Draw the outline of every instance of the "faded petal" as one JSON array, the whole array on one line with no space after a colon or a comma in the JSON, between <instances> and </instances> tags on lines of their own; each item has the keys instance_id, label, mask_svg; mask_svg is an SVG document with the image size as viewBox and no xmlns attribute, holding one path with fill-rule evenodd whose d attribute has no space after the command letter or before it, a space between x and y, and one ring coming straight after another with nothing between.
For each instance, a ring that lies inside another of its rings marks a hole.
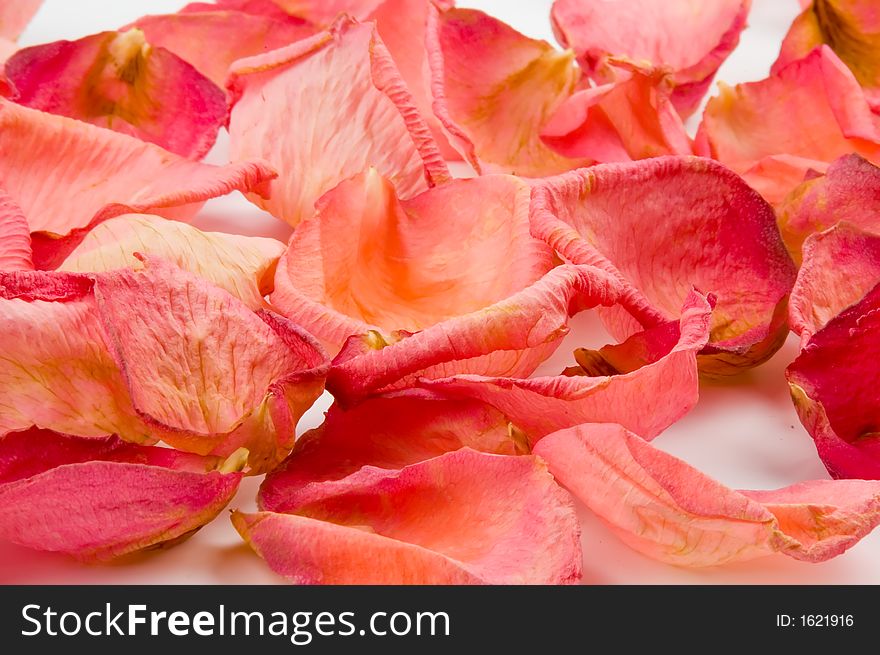
<instances>
[{"instance_id":1,"label":"faded petal","mask_svg":"<svg viewBox=\"0 0 880 655\"><path fill-rule=\"evenodd\" d=\"M577 582L581 574L579 527L570 498L555 483L540 460L530 456L515 457L484 454L466 448L394 471L366 467L348 478L335 495L293 508L290 513L233 514L233 522L243 537L273 570L298 584L553 584Z\"/></svg>"}]
</instances>

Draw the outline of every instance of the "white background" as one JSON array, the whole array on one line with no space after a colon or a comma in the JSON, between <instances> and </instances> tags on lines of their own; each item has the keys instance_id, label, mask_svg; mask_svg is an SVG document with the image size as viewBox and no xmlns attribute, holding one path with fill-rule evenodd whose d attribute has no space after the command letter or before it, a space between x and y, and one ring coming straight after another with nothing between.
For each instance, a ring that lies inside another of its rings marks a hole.
<instances>
[{"instance_id":1,"label":"white background","mask_svg":"<svg viewBox=\"0 0 880 655\"><path fill-rule=\"evenodd\" d=\"M654 442L732 487L757 489L782 487L802 480L828 477L796 415L782 373L798 352L792 337L769 363L728 383L703 386L698 407ZM187 542L169 551L135 556L124 563L83 566L59 555L35 552L0 542L0 581L8 583L272 583L282 582L239 539L225 513ZM820 565L805 564L777 555L748 563L712 569L686 570L654 562L624 547L586 509L582 512L585 583L880 583L880 531L839 558ZM123 25L141 15L177 10L183 0L122 1L118 0L48 0L21 39L25 46L65 38L72 39ZM754 0L753 13L738 49L722 67L718 79L734 83L765 78L789 24L798 12L798 0ZM210 202L196 224L203 228L286 238L291 230L237 196ZM528 35L554 41L548 20L550 0L461 0L458 5L486 10ZM571 350L579 346L598 346L605 342L604 332L594 317L585 313L575 319L572 332L553 359L540 370L544 373L556 373L569 363ZM247 480L231 506L253 511L258 480ZM299 432L317 425L330 400L325 396L301 421ZM218 163L224 161L227 141L223 133L209 160Z\"/></svg>"}]
</instances>

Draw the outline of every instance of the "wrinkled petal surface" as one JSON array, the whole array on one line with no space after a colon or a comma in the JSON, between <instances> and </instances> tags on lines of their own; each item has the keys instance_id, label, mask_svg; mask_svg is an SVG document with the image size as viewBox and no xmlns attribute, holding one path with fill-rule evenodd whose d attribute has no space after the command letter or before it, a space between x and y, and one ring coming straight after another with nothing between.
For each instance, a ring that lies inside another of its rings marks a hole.
<instances>
[{"instance_id":1,"label":"wrinkled petal surface","mask_svg":"<svg viewBox=\"0 0 880 655\"><path fill-rule=\"evenodd\" d=\"M272 186L272 199L250 198L275 216L293 225L313 214L316 200L343 180L372 166L392 181L401 197L407 198L448 179L448 171L428 128L373 24L361 24L343 16L327 31L273 52L239 61L233 67L228 85L234 102L230 123L230 145L233 161L256 157L267 159L282 174Z\"/></svg>"},{"instance_id":2,"label":"wrinkled petal surface","mask_svg":"<svg viewBox=\"0 0 880 655\"><path fill-rule=\"evenodd\" d=\"M81 560L107 560L132 552L166 545L187 536L215 518L237 491L241 473L220 473L221 460L180 453L171 449L127 444L115 437L88 439L33 429L0 437L0 537L31 548L67 553Z\"/></svg>"},{"instance_id":3,"label":"wrinkled petal surface","mask_svg":"<svg viewBox=\"0 0 880 655\"><path fill-rule=\"evenodd\" d=\"M45 113L0 100L0 176L4 189L20 206L34 234L34 261L38 268L55 268L91 228L109 218L128 213L156 213L181 220L191 218L205 200L230 193L235 190L267 194L267 182L277 174L264 163L249 161L220 167L189 161L151 144L74 120Z\"/></svg>"},{"instance_id":4,"label":"wrinkled petal surface","mask_svg":"<svg viewBox=\"0 0 880 655\"><path fill-rule=\"evenodd\" d=\"M273 570L298 584L559 584L579 581L581 574L579 527L570 498L553 480L542 461L530 456L514 457L484 454L466 448L394 472L368 467L349 477L336 495L302 505L288 513L233 514L233 523L245 539Z\"/></svg>"},{"instance_id":5,"label":"wrinkled petal surface","mask_svg":"<svg viewBox=\"0 0 880 655\"><path fill-rule=\"evenodd\" d=\"M284 250L284 244L274 239L204 232L183 223L145 214L131 214L108 220L90 231L58 269L73 272L103 272L126 267L139 267L140 263L134 253L157 256L195 274L232 294L253 310L266 306L264 296L271 290L277 262Z\"/></svg>"},{"instance_id":6,"label":"wrinkled petal surface","mask_svg":"<svg viewBox=\"0 0 880 655\"><path fill-rule=\"evenodd\" d=\"M528 38L500 21L477 10L451 9L444 11L433 9L428 21L427 47L432 76L434 111L446 130L450 142L477 171L508 173L531 177L557 173L584 164L585 160L571 160L552 151L540 138L540 131L574 89L579 77L571 52L559 52L546 42Z\"/></svg>"},{"instance_id":7,"label":"wrinkled petal surface","mask_svg":"<svg viewBox=\"0 0 880 655\"><path fill-rule=\"evenodd\" d=\"M5 193L0 190L0 270L4 271L23 270L33 270L30 230L28 223L17 203Z\"/></svg>"},{"instance_id":8,"label":"wrinkled petal surface","mask_svg":"<svg viewBox=\"0 0 880 655\"><path fill-rule=\"evenodd\" d=\"M786 374L796 408L802 423L814 439L818 452L830 474L837 478L855 478L880 479L880 440L877 435L880 424L880 370L875 364L880 353L880 284L869 291L860 301L844 310L810 338L800 355L787 369Z\"/></svg>"},{"instance_id":9,"label":"wrinkled petal surface","mask_svg":"<svg viewBox=\"0 0 880 655\"><path fill-rule=\"evenodd\" d=\"M735 491L615 424L586 424L551 434L541 441L534 451L547 461L554 476L597 515L629 546L652 558L680 566L710 566L751 559L778 552L803 561L820 562L840 555L880 524L880 482L815 480L774 491Z\"/></svg>"},{"instance_id":10,"label":"wrinkled petal surface","mask_svg":"<svg viewBox=\"0 0 880 655\"><path fill-rule=\"evenodd\" d=\"M624 287L621 306L602 311L603 321L619 341L637 332L676 319L685 298L693 288L716 297L709 346L701 360L702 372L723 375L766 360L778 349L786 335L786 303L796 272L780 238L772 208L732 172L712 161L696 158L667 157L626 164L596 166L547 179L533 190L531 206L533 235L543 239L569 261L599 267L617 278Z\"/></svg>"},{"instance_id":11,"label":"wrinkled petal surface","mask_svg":"<svg viewBox=\"0 0 880 655\"><path fill-rule=\"evenodd\" d=\"M561 44L573 49L586 73L595 79L605 81L615 76L608 66L609 58L620 57L649 62L653 66L669 70L675 76L673 102L685 118L696 109L720 66L737 45L751 6L751 0L581 0L555 0L551 12L554 31Z\"/></svg>"},{"instance_id":12,"label":"wrinkled petal surface","mask_svg":"<svg viewBox=\"0 0 880 655\"><path fill-rule=\"evenodd\" d=\"M698 294L692 294L684 306L680 323L665 324L635 335L622 344L597 351L580 351L575 354L579 365L566 371L567 375L521 379L461 375L434 381L420 381L420 385L449 397L478 400L498 409L534 444L549 433L586 422L617 422L652 439L687 413L697 402L699 391L697 356L708 340L711 309L706 299Z\"/></svg>"},{"instance_id":13,"label":"wrinkled petal surface","mask_svg":"<svg viewBox=\"0 0 880 655\"><path fill-rule=\"evenodd\" d=\"M132 28L124 32L105 32L74 41L60 41L22 49L5 62L3 72L6 82L12 86L11 98L25 106L78 119L143 139L184 157L200 159L210 150L227 115L225 95L222 89L172 52L147 42L142 31Z\"/></svg>"},{"instance_id":14,"label":"wrinkled petal surface","mask_svg":"<svg viewBox=\"0 0 880 655\"><path fill-rule=\"evenodd\" d=\"M792 189L790 175L774 181L775 166L769 169L769 178L761 166L765 161L781 155L788 156L789 166L801 158L800 180L811 167L813 161L828 163L843 155L856 152L873 161L880 159L880 118L874 115L856 78L830 48L823 46L778 71L765 80L729 87L722 85L720 94L709 101L697 139L699 154L714 157L741 174L773 204L779 204Z\"/></svg>"}]
</instances>

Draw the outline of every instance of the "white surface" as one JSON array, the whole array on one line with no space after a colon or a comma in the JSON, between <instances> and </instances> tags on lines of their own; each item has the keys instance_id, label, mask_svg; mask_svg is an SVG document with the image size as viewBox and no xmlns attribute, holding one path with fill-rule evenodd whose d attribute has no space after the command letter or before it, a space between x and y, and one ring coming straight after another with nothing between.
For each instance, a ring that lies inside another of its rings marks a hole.
<instances>
[{"instance_id":1,"label":"white surface","mask_svg":"<svg viewBox=\"0 0 880 655\"><path fill-rule=\"evenodd\" d=\"M803 480L827 477L810 439L795 415L783 376L784 369L797 353L795 341L790 339L784 348L767 364L723 385L704 385L698 407L654 442L732 487L760 489L780 487ZM224 513L187 542L171 550L138 556L123 563L97 566L79 565L64 557L0 544L0 581L11 583L272 583L281 582L239 539ZM801 563L779 555L744 564L713 569L685 570L654 562L624 547L587 510L582 511L585 583L880 583L880 533L871 536L842 557L819 566ZM145 13L159 13L176 9L184 3L179 0L126 1L110 0L48 0L22 38L24 45L77 37L122 25ZM737 51L724 65L718 78L730 83L761 79L768 73L784 34L797 12L798 0L755 0L750 24ZM291 230L237 196L210 202L196 223L199 227L286 238ZM553 40L548 17L550 0L461 0L458 5L485 9L528 35ZM579 346L602 345L607 338L595 317L586 313L576 318L573 331L553 359L541 371L554 374L570 362L570 351ZM258 480L247 480L230 507L253 509ZM299 432L317 425L330 401L326 396L302 419ZM210 159L216 162L224 161L226 135L222 136Z\"/></svg>"}]
</instances>

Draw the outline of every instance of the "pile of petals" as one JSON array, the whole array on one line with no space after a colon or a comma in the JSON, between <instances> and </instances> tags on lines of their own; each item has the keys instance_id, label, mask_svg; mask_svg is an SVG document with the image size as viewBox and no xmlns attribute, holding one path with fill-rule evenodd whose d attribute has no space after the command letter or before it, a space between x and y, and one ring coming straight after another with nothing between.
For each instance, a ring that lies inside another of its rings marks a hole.
<instances>
[{"instance_id":1,"label":"pile of petals","mask_svg":"<svg viewBox=\"0 0 880 655\"><path fill-rule=\"evenodd\" d=\"M858 0L806 0L767 78L721 89L700 108L747 24L751 0L555 0L547 18L562 48L528 37L498 19L447 0L221 0L195 3L82 38L21 47L16 43L41 2L0 2L0 540L100 562L181 542L231 506L231 525L270 569L296 584L569 584L582 580L579 508L589 509L626 545L647 556L676 566L715 566L771 554L817 563L842 554L880 524L880 303L880 41L880 15ZM773 357L793 331L801 350L785 372L796 410L830 476L774 490L735 490L664 451L653 441L699 403L701 385L741 373ZM203 204L236 191L279 221L290 240L199 230ZM548 365L582 312L595 312L611 336L604 348L577 347L555 371ZM237 492L245 476L264 476L253 512ZM297 426L324 393L333 399L319 427Z\"/></svg>"}]
</instances>

